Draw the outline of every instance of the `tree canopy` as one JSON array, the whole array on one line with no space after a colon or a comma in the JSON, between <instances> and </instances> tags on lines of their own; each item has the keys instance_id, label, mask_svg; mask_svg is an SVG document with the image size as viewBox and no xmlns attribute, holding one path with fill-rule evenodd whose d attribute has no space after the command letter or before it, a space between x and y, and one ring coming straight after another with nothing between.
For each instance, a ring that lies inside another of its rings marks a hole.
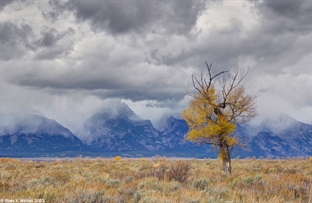
<instances>
[{"instance_id":1,"label":"tree canopy","mask_svg":"<svg viewBox=\"0 0 312 203\"><path fill-rule=\"evenodd\" d=\"M244 69L239 67L235 67L233 72L226 71L222 71L214 75L213 76L211 71L212 65L206 62L207 70L208 74L205 76L203 71L199 77L192 75L192 83L195 91L192 94L189 90L188 93L193 98L190 102L187 109L182 111L182 117L187 123L189 127L189 130L186 136L187 139L193 142L212 144L220 149L219 153L219 157L223 162L224 169L231 173L230 156L230 151L233 146L239 144L239 142L233 134L237 124L241 124L249 121L256 116L257 116L255 96L247 94L243 85L241 85L241 82L249 72Z\"/></svg>"}]
</instances>

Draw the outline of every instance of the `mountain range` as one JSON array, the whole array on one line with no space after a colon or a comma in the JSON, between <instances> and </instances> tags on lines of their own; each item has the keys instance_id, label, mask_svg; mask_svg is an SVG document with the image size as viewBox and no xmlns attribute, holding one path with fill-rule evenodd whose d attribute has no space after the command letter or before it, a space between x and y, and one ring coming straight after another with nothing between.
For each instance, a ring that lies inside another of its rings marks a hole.
<instances>
[{"instance_id":1,"label":"mountain range","mask_svg":"<svg viewBox=\"0 0 312 203\"><path fill-rule=\"evenodd\" d=\"M136 114L124 103L121 102L113 107L105 107L94 112L90 117L86 119L80 131L74 134L68 129L55 121L56 120L46 118L42 115L37 115L29 113L0 113L0 156L13 156L17 157L42 156L112 156L119 155L126 157L155 156L156 155L178 157L217 158L217 150L213 146L202 144L192 143L184 139L185 135L188 131L188 127L185 121L171 116L167 117L164 121L164 125L158 129L154 127L151 121L142 119ZM232 157L279 157L312 156L312 125L306 124L298 121L286 115L280 115L276 119L266 120L257 126L243 125L245 126L238 125L234 133L237 138L244 144L243 147L237 147L233 149Z\"/></svg>"},{"instance_id":2,"label":"mountain range","mask_svg":"<svg viewBox=\"0 0 312 203\"><path fill-rule=\"evenodd\" d=\"M39 155L49 153L55 153L67 151L82 151L86 150L86 146L69 130L58 123L54 120L45 118L45 117L38 115L28 114L24 114L0 113L1 120L0 131L0 154L3 156L8 155L12 156L16 156Z\"/></svg>"}]
</instances>

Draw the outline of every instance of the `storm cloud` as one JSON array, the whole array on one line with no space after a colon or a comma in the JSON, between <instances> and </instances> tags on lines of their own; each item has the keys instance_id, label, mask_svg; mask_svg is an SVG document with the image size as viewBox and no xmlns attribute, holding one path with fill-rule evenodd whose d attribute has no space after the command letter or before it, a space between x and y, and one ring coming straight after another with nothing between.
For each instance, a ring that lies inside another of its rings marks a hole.
<instances>
[{"instance_id":1,"label":"storm cloud","mask_svg":"<svg viewBox=\"0 0 312 203\"><path fill-rule=\"evenodd\" d=\"M62 4L58 2L50 1L51 5L58 10L57 14L62 14L65 10L73 12L78 21L78 22L85 21L90 22L91 27L94 31L103 30L108 31L112 34L122 34L130 32L140 33L151 32L172 34L176 33L181 34L188 33L194 26L199 15L206 10L208 1L201 1L197 0L193 1L162 1L154 0L134 1L130 0L122 1L83 1L71 0Z\"/></svg>"},{"instance_id":2,"label":"storm cloud","mask_svg":"<svg viewBox=\"0 0 312 203\"><path fill-rule=\"evenodd\" d=\"M156 0L98 1L51 1L47 2L37 1L2 1L0 5L1 19L0 25L1 55L1 111L19 103L39 110L51 118L63 120L71 115L78 117L94 107L104 105L104 101L112 98L125 101L145 118L157 120L161 115L154 112L178 114L187 104L189 99L185 94L185 88L191 87L190 75L199 73L205 66L205 60L209 63L213 62L213 71L228 70L237 65L249 68L249 73L244 82L247 92L257 95L260 115L267 116L272 112L289 114L299 120L311 123L312 84L311 71L311 20L312 7L310 1L260 1L256 0L236 1L160 1ZM70 127L74 123L65 123Z\"/></svg>"},{"instance_id":3,"label":"storm cloud","mask_svg":"<svg viewBox=\"0 0 312 203\"><path fill-rule=\"evenodd\" d=\"M0 2L0 11L3 10L4 7L12 2L12 0L3 0L1 1Z\"/></svg>"},{"instance_id":4,"label":"storm cloud","mask_svg":"<svg viewBox=\"0 0 312 203\"><path fill-rule=\"evenodd\" d=\"M1 56L1 60L8 60L16 58L21 57L24 55L27 50L28 40L29 38L32 34L32 28L27 24L21 23L23 24L17 25L9 21L5 21L7 22L0 22L0 31L1 29L0 35L1 49L2 51Z\"/></svg>"}]
</instances>

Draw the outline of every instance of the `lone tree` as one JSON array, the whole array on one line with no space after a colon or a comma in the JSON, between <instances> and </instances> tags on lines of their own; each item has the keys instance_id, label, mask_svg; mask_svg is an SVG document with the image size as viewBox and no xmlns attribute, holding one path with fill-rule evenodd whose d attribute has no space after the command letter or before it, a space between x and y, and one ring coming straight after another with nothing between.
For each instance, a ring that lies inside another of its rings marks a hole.
<instances>
[{"instance_id":1,"label":"lone tree","mask_svg":"<svg viewBox=\"0 0 312 203\"><path fill-rule=\"evenodd\" d=\"M189 129L185 139L200 143L211 144L219 148L219 157L222 162L223 170L231 174L231 157L230 155L234 145L241 144L236 137L232 135L235 129L237 124L241 124L249 121L257 115L255 97L245 93L245 88L239 83L244 79L248 72L244 69L237 67L235 67L233 72L226 71L222 71L212 76L212 64L206 63L208 73L206 76L202 71L200 77L192 76L192 82L195 90L192 94L189 90L187 94L194 98L190 102L187 109L182 111L182 118L187 122Z\"/></svg>"}]
</instances>

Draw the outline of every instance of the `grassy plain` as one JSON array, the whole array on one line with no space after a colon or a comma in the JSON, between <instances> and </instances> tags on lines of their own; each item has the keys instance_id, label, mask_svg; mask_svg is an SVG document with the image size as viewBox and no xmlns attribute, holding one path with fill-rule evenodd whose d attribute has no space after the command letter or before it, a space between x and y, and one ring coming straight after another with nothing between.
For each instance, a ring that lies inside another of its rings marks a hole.
<instances>
[{"instance_id":1,"label":"grassy plain","mask_svg":"<svg viewBox=\"0 0 312 203\"><path fill-rule=\"evenodd\" d=\"M150 159L128 159L78 158L71 160L58 160L47 162L21 161L18 159L0 158L0 199L22 199L32 201L80 203L81 202L112 202L121 203L132 202L161 203L165 202L176 203L211 203L215 202L234 203L274 203L297 202L312 203L312 162L307 158L279 160L255 159L234 159L232 163L233 167L232 176L220 171L221 165L218 160L176 160L158 157Z\"/></svg>"}]
</instances>

